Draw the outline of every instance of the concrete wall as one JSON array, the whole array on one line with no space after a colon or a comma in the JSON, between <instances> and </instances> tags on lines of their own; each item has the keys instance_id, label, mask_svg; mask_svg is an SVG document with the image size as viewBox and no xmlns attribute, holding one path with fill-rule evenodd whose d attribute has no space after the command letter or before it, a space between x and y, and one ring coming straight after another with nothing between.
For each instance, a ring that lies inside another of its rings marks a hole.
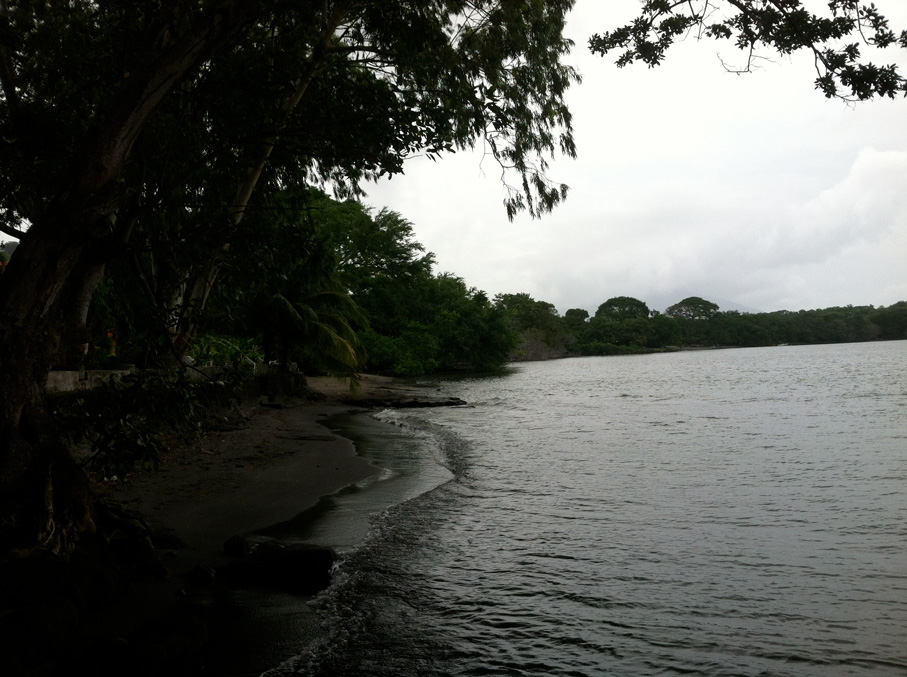
<instances>
[{"instance_id":1,"label":"concrete wall","mask_svg":"<svg viewBox=\"0 0 907 677\"><path fill-rule=\"evenodd\" d=\"M70 371L51 371L48 376L46 391L55 393L70 392L93 389L103 384L113 375L118 378L134 372L131 368L121 370L92 370Z\"/></svg>"},{"instance_id":2,"label":"concrete wall","mask_svg":"<svg viewBox=\"0 0 907 677\"><path fill-rule=\"evenodd\" d=\"M56 393L72 392L93 389L105 383L112 375L118 378L137 372L135 368L108 370L53 371L49 374L46 388L47 392ZM208 379L215 380L220 374L221 368L208 366L188 370L187 374L191 379L203 381ZM271 364L254 364L254 377L268 376L279 373L281 365ZM298 369L296 363L290 363L287 370L291 373L296 373Z\"/></svg>"}]
</instances>

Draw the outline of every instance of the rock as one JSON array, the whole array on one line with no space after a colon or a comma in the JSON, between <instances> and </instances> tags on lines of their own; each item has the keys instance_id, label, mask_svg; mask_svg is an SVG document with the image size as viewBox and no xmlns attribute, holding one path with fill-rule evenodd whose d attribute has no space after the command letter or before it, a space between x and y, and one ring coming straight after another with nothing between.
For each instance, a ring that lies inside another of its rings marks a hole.
<instances>
[{"instance_id":1,"label":"rock","mask_svg":"<svg viewBox=\"0 0 907 677\"><path fill-rule=\"evenodd\" d=\"M454 397L393 397L389 398L367 397L353 397L341 398L342 403L350 405L373 409L378 408L420 408L467 405L467 401Z\"/></svg>"},{"instance_id":2,"label":"rock","mask_svg":"<svg viewBox=\"0 0 907 677\"><path fill-rule=\"evenodd\" d=\"M239 535L235 535L226 541L223 546L225 554L235 557L245 557L251 554L255 546L255 542L247 538Z\"/></svg>"},{"instance_id":3,"label":"rock","mask_svg":"<svg viewBox=\"0 0 907 677\"><path fill-rule=\"evenodd\" d=\"M224 545L225 553L240 557L219 570L220 577L232 584L240 586L275 588L301 593L314 593L327 587L330 583L331 571L336 561L336 553L330 548L304 543L288 543L264 537L237 537L230 538Z\"/></svg>"}]
</instances>

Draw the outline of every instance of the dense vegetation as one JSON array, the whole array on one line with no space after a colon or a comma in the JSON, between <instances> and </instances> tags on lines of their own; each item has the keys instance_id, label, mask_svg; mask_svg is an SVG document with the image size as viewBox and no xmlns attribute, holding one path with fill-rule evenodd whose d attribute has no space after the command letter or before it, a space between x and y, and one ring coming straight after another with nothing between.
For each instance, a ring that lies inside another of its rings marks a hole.
<instances>
[{"instance_id":1,"label":"dense vegetation","mask_svg":"<svg viewBox=\"0 0 907 677\"><path fill-rule=\"evenodd\" d=\"M414 239L413 225L397 213L386 210L374 211L355 201L336 201L319 191L281 192L267 210L247 215L244 247L225 250L221 280L200 320L200 332L189 353L193 363L230 369L245 362L296 362L304 373L352 376L361 371L408 376L455 370L495 371L511 361L548 359L577 355L607 355L698 347L741 347L907 339L907 301L886 307L850 306L811 310L746 313L720 310L718 305L700 297L688 297L659 313L640 300L622 295L605 300L592 315L584 309L568 309L562 317L553 305L524 293L498 294L493 300L452 273L434 273L434 256ZM159 367L172 361L166 320L148 300L147 285L136 266L111 267L88 317L88 350L81 366L98 369L136 363L141 367ZM0 245L0 260L9 257Z\"/></svg>"},{"instance_id":2,"label":"dense vegetation","mask_svg":"<svg viewBox=\"0 0 907 677\"><path fill-rule=\"evenodd\" d=\"M211 0L203 2L38 2L0 2L0 231L22 241L0 281L0 447L0 557L69 553L82 534L94 531L90 488L55 426L44 386L51 368L80 364L90 341L91 300L101 293L114 315L138 308L139 291L152 312L136 314L128 333L146 333L144 362L181 361L196 347L209 304L234 250L244 250L267 233L246 239L246 216L275 204L282 190L328 185L340 195L357 195L360 182L401 171L405 159L419 153L433 157L480 143L501 164L507 213L544 214L566 196L566 187L548 180L544 172L550 155L576 153L564 93L579 78L562 60L572 44L562 34L572 0L460 2ZM265 301L255 309L278 324L262 347L278 355L304 330L321 330L335 360L350 362L357 346L350 344L351 309L331 281L315 271L322 284L299 286L299 266L287 280L251 291ZM451 346L438 346L441 363L459 359ZM308 261L320 267L314 239ZM166 340L157 339L153 327L167 327ZM441 281L439 296L457 282ZM116 332L117 351L125 337Z\"/></svg>"},{"instance_id":3,"label":"dense vegetation","mask_svg":"<svg viewBox=\"0 0 907 677\"><path fill-rule=\"evenodd\" d=\"M480 371L499 370L508 360L518 338L506 320L508 311L453 274L434 272L434 256L414 239L413 225L392 210L373 211L355 200L337 201L316 190L283 190L262 210L248 212L236 238L245 244L222 251L219 281L197 319L199 332L183 361L191 365L231 368L243 362L295 362L305 374L355 375L359 371L406 375L465 369ZM166 258L167 248L151 247L125 265L111 265L88 313L84 337L86 348L69 356L69 367L104 369L136 364L140 369L172 367L171 317L162 311L145 271Z\"/></svg>"},{"instance_id":4,"label":"dense vegetation","mask_svg":"<svg viewBox=\"0 0 907 677\"><path fill-rule=\"evenodd\" d=\"M783 311L747 314L736 311L720 311L719 306L699 297L689 297L671 306L663 313L650 309L643 301L630 297L614 297L601 304L593 316L583 309L570 309L561 317L551 304L533 299L525 294L497 296L509 312L511 325L522 337L513 359L536 359L574 355L606 355L692 347L748 347L784 344L808 344L907 339L907 302L902 301L887 307L859 306L835 307L815 310Z\"/></svg>"}]
</instances>

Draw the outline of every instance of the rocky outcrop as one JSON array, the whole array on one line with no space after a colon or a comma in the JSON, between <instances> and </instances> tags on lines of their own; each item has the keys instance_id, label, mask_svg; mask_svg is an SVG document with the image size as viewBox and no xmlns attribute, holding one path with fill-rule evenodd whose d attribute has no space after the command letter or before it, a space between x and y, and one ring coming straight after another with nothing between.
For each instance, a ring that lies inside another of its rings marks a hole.
<instances>
[{"instance_id":1,"label":"rocky outcrop","mask_svg":"<svg viewBox=\"0 0 907 677\"><path fill-rule=\"evenodd\" d=\"M344 404L371 409L386 408L422 408L467 405L467 402L459 398L451 397L413 396L391 397L364 397L349 396L340 399Z\"/></svg>"}]
</instances>

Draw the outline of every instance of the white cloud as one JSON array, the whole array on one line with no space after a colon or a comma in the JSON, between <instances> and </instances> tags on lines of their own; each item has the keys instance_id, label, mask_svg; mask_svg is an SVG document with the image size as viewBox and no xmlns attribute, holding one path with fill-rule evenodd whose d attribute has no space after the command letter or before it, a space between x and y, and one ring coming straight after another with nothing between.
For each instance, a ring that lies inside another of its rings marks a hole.
<instances>
[{"instance_id":1,"label":"white cloud","mask_svg":"<svg viewBox=\"0 0 907 677\"><path fill-rule=\"evenodd\" d=\"M744 78L724 73L718 61L716 44L689 41L673 48L664 65L652 70L638 65L619 71L611 61L588 54L585 44L588 34L631 17L637 3L579 0L570 26L577 44L573 60L584 76L584 83L569 94L580 158L554 161L550 175L572 186L567 202L540 222L520 216L511 224L506 219L497 165L477 153L448 157L437 163L419 160L407 164L406 175L373 188L369 202L398 211L415 224L418 239L437 256L440 270L453 272L490 294L524 292L555 304L561 312L575 306L592 310L612 295L631 295L647 301L659 297L671 303L691 294L731 300L762 310L811 308L852 303L886 305L907 297L907 170L907 100L886 100L851 106L825 99L813 89L814 72L810 58L782 59ZM892 24L907 27L907 7L899 7Z\"/></svg>"}]
</instances>

